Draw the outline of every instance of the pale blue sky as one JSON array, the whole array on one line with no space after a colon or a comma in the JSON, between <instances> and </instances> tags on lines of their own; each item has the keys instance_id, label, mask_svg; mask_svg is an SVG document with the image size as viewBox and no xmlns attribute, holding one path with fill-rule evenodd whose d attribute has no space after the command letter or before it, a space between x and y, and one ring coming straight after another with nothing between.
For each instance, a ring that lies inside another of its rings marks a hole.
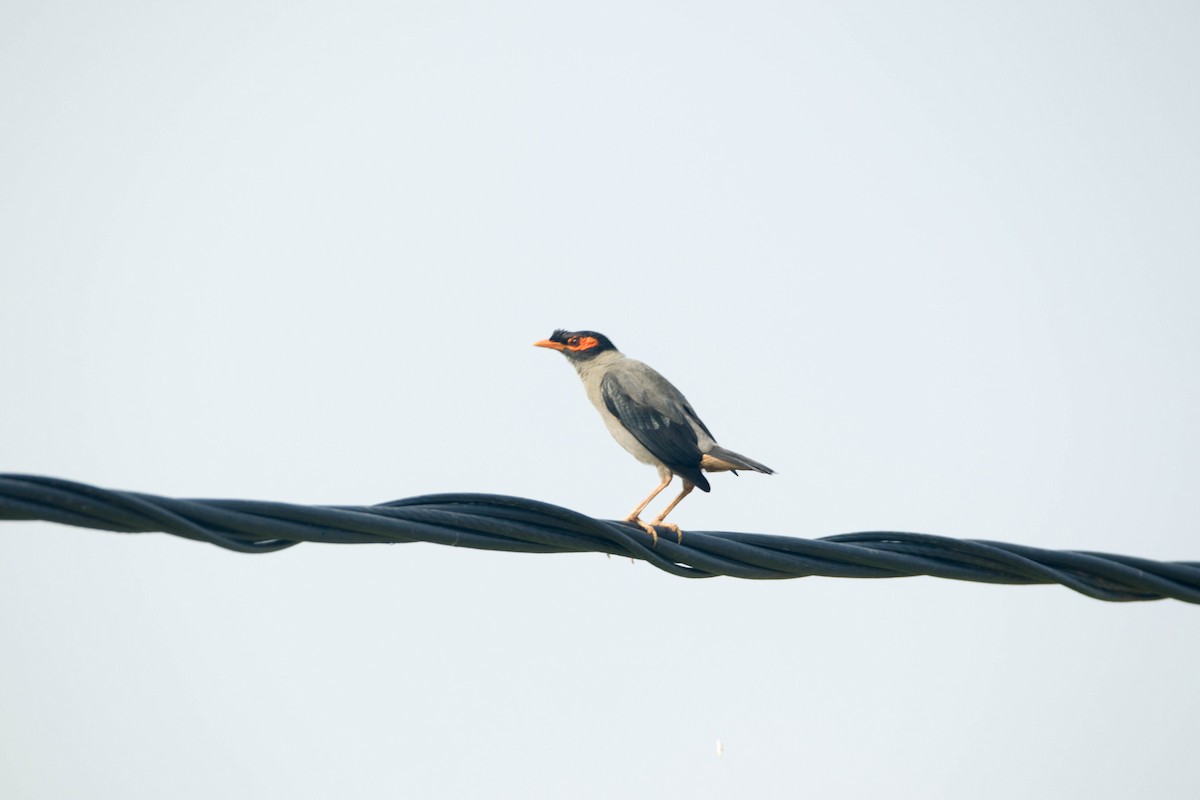
<instances>
[{"instance_id":1,"label":"pale blue sky","mask_svg":"<svg viewBox=\"0 0 1200 800\"><path fill-rule=\"evenodd\" d=\"M604 518L624 515L656 479L610 440L561 356L529 346L557 327L598 329L678 384L722 443L773 466L778 476L719 476L672 514L680 526L812 536L885 528L1184 560L1200 559L1200 323L1200 29L1193 3L515 3L8 3L0 9L0 408L0 467L167 495L361 504L444 490L531 496ZM0 791L5 798L546 797L801 795L820 797L1192 797L1190 766L1200 729L1198 610L1179 603L1106 605L1055 587L1001 587L933 581L688 582L618 558L481 553L430 546L305 547L254 558L165 536L124 536L30 523L0 525Z\"/></svg>"}]
</instances>

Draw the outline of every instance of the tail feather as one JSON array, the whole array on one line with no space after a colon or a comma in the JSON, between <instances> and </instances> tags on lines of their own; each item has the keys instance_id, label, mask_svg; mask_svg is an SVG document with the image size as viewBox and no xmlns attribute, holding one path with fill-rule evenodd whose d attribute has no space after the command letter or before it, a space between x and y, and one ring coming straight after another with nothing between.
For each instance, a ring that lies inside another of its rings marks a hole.
<instances>
[{"instance_id":1,"label":"tail feather","mask_svg":"<svg viewBox=\"0 0 1200 800\"><path fill-rule=\"evenodd\" d=\"M774 474L774 470L760 463L740 454L717 445L713 445L705 455L721 463L720 467L725 469L734 470L740 469L751 470L766 474Z\"/></svg>"}]
</instances>

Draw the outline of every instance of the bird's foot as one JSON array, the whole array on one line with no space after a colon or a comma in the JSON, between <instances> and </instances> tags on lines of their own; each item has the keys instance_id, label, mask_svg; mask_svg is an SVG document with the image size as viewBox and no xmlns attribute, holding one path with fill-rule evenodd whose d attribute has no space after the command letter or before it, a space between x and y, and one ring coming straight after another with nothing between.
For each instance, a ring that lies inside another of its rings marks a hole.
<instances>
[{"instance_id":1,"label":"bird's foot","mask_svg":"<svg viewBox=\"0 0 1200 800\"><path fill-rule=\"evenodd\" d=\"M625 521L633 523L637 525L650 534L652 541L652 547L656 547L658 539L657 531L653 525L642 520L638 516L627 517Z\"/></svg>"},{"instance_id":2,"label":"bird's foot","mask_svg":"<svg viewBox=\"0 0 1200 800\"><path fill-rule=\"evenodd\" d=\"M656 519L649 524L652 526L658 526L663 527L675 533L677 537L677 543L682 543L682 531L677 524L665 522L660 519Z\"/></svg>"}]
</instances>

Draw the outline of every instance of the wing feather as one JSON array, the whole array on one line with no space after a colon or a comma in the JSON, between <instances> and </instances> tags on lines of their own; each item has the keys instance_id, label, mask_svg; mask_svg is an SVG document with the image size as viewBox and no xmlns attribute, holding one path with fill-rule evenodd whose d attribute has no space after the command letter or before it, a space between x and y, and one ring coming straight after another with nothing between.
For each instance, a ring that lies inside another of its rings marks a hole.
<instances>
[{"instance_id":1,"label":"wing feather","mask_svg":"<svg viewBox=\"0 0 1200 800\"><path fill-rule=\"evenodd\" d=\"M669 402L660 407L649 403L644 392L638 392L632 381L623 379L616 373L608 373L601 382L601 391L605 406L647 450L674 472L707 492L710 487L700 468L702 453L699 448L697 434L685 417L682 408L678 408L674 402Z\"/></svg>"}]
</instances>

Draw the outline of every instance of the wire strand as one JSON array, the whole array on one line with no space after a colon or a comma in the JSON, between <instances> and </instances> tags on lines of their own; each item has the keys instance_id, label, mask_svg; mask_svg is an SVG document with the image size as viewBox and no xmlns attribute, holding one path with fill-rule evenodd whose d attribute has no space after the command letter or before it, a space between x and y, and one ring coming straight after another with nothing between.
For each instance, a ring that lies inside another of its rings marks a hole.
<instances>
[{"instance_id":1,"label":"wire strand","mask_svg":"<svg viewBox=\"0 0 1200 800\"><path fill-rule=\"evenodd\" d=\"M642 528L627 522L595 519L571 510L530 499L498 495L458 493L428 495L369 506L316 506L252 500L181 499L107 489L51 477L0 473L0 520L36 520L123 533L163 532L245 553L275 552L303 542L349 544L421 542L489 550L535 553L598 552L644 560L669 574L693 578L724 576L763 580L806 577L885 578L920 576L1002 584L1059 584L1098 600L1121 602L1167 599L1200 604L1200 562L1159 562L1144 558L1080 551L1058 551L993 541L955 539L927 534L880 531L844 534L815 539L733 532L686 531L680 543L664 528L656 546Z\"/></svg>"}]
</instances>

